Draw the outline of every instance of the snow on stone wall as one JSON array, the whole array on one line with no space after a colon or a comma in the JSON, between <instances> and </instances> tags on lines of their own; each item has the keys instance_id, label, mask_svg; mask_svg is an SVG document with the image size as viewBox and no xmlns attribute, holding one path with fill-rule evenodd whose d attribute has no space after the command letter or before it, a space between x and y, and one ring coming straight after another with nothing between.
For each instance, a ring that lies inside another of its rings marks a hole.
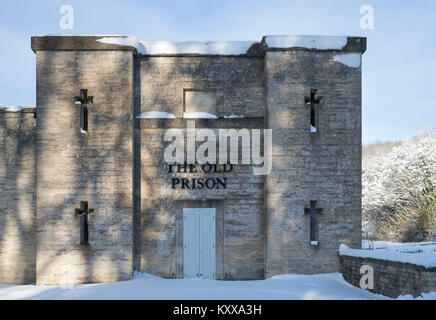
<instances>
[{"instance_id":1,"label":"snow on stone wall","mask_svg":"<svg viewBox=\"0 0 436 320\"><path fill-rule=\"evenodd\" d=\"M233 41L211 42L180 42L158 41L141 41L140 44L142 47L141 54L153 55L166 54L193 54L216 55L240 55L245 54L248 50L255 42L253 41Z\"/></svg>"},{"instance_id":2,"label":"snow on stone wall","mask_svg":"<svg viewBox=\"0 0 436 320\"><path fill-rule=\"evenodd\" d=\"M339 252L340 256L348 256L364 258L368 258L412 264L426 268L436 268L436 251L435 253L436 244L431 245L427 243L423 245L417 245L405 247L400 245L397 249L393 246L371 250L367 249L352 249L343 244L340 245Z\"/></svg>"},{"instance_id":3,"label":"snow on stone wall","mask_svg":"<svg viewBox=\"0 0 436 320\"><path fill-rule=\"evenodd\" d=\"M364 255L359 251L376 251L374 250L355 250L355 256L351 255L352 250L343 246L341 256L341 271L345 280L359 288L364 274L369 276L368 267L371 267L373 278L373 288L369 288L369 291L396 298L402 295L407 295L418 296L424 293L436 291L436 268L427 268L415 264L386 260L386 255L382 255L383 260L376 257L369 257L370 253ZM365 266L364 272L361 274L362 266Z\"/></svg>"},{"instance_id":4,"label":"snow on stone wall","mask_svg":"<svg viewBox=\"0 0 436 320\"><path fill-rule=\"evenodd\" d=\"M342 50L347 44L347 36L322 36L300 35L273 35L271 36L266 36L265 41L266 45L270 48L302 48L322 50Z\"/></svg>"}]
</instances>

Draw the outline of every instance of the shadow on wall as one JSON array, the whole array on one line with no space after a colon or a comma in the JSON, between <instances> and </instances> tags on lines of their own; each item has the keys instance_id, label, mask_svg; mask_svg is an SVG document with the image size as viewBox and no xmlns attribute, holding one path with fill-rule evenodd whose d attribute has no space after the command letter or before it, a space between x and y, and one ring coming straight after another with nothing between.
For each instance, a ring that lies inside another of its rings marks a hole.
<instances>
[{"instance_id":1,"label":"shadow on wall","mask_svg":"<svg viewBox=\"0 0 436 320\"><path fill-rule=\"evenodd\" d=\"M32 178L28 189L19 187L27 168L35 169L34 163L23 161L27 145L36 148L32 134L23 135L13 122L0 117L3 143L0 173L5 176L5 186L2 190L0 225L1 253L12 259L25 259L26 270L35 270L35 243L38 243L36 269L38 284L80 283L113 281L131 279L134 267L143 271L149 261L138 259L147 246L163 257L161 264L172 259L168 250L176 240L173 233L170 240L160 236L175 226L175 210L170 201L163 201L161 214L149 210L154 201L171 200L153 189L153 184L163 185L169 182L159 175L141 188L141 169L149 176L167 169L161 159L142 164L140 158L141 138L140 120L135 119L141 109L141 83L138 59L134 60L131 52L113 51L37 51L37 95L38 117L36 135L37 190L36 227L33 203L30 208L32 218L22 219L20 215L26 207L27 192L35 198L34 187L36 181ZM291 72L283 70L277 74L279 95L287 99L286 106L271 104L268 111L262 96L264 116L290 120L273 124L273 174L266 178L266 185L275 190L270 198L265 198L270 209L264 211L261 222L267 237L266 267L272 269L266 274L289 273L299 269L310 260L313 268L307 273L326 271L320 259L316 260L318 252L309 247L309 224L304 215L304 207L308 206L310 200L318 200L332 218L341 219L342 209L334 199L346 197L346 179L331 182L340 173L342 156L349 160L355 155L348 154L337 144L324 154L324 140L312 142L309 127L310 112L304 104L304 97L299 90L307 94L310 88L322 88L333 101L337 90L335 76L329 68L308 72L313 61L307 58L305 63L301 63ZM208 67L207 58L197 58L196 64L187 64L182 68L169 68L167 73L159 76L162 83L173 81L175 77L181 77L188 83L217 81L214 72L202 78L197 71ZM88 94L94 97L94 105L89 107L89 133L80 133L79 108L74 103L74 97L80 95L80 89L88 89ZM80 206L80 201L88 201L94 211L89 217L89 244L81 246L79 218L74 216L74 210ZM331 230L320 229L320 233L329 244L330 255L342 239L327 239ZM151 102L161 105L174 103L171 94L166 94L168 100L152 95ZM191 190L177 194L178 199L198 199L198 194ZM16 242L17 251L11 249L9 230L19 236ZM294 254L296 246L307 249L297 262ZM336 228L335 224L329 224L325 215L320 220L324 228ZM12 270L17 264L2 263L0 270ZM23 138L22 142L8 145L14 135ZM301 158L301 154L312 154L313 150L321 157ZM290 78L281 83L285 74L298 75L298 80ZM228 71L220 81L225 83L232 72ZM158 144L162 149L146 151L160 153L163 149L162 139ZM28 249L34 254L14 254ZM149 246L148 240L156 240L156 247ZM327 128L329 124L320 122L320 128ZM224 100L233 95L224 91ZM283 138L274 135L283 129ZM155 92L167 92L164 86ZM164 124L173 127L174 122L169 121ZM331 138L327 133L319 139ZM182 109L182 99L176 105ZM151 68L159 68L149 61ZM324 181L324 186L318 183L317 179ZM150 230L143 230L143 226L150 226ZM206 176L199 172L198 177ZM22 271L23 277L28 271Z\"/></svg>"},{"instance_id":2,"label":"shadow on wall","mask_svg":"<svg viewBox=\"0 0 436 320\"><path fill-rule=\"evenodd\" d=\"M37 218L37 284L81 283L126 280L132 277L132 161L132 97L130 93L132 60L130 52L56 52L37 52L37 81L38 85L37 102L38 110L37 145ZM94 104L89 109L89 133L80 133L79 109L73 100L85 87L94 98ZM89 215L89 244L80 244L80 231L79 218L73 214L80 205L80 201L88 201L94 212ZM104 65L95 62L101 57ZM125 73L127 77L114 77L120 75Z\"/></svg>"},{"instance_id":3,"label":"shadow on wall","mask_svg":"<svg viewBox=\"0 0 436 320\"><path fill-rule=\"evenodd\" d=\"M0 109L0 283L26 284L35 283L35 266L36 262L35 251L35 128L33 124L33 109L29 108L21 111L11 112Z\"/></svg>"},{"instance_id":4,"label":"shadow on wall","mask_svg":"<svg viewBox=\"0 0 436 320\"><path fill-rule=\"evenodd\" d=\"M264 217L262 211L264 177L252 177L251 166L245 165L235 165L232 172L226 175L205 173L198 164L195 173L176 173L177 168L173 168L173 173L169 173L169 168L163 158L165 146L169 144L164 142L165 129L176 128L186 130L187 120L182 118L184 109L183 100L183 89L207 90L216 89L225 97L219 98L217 93L217 116L244 113L249 114L242 119L188 119L195 122L196 128L208 128L215 130L222 128L263 128L263 58L207 57L141 57L138 64L144 69L138 72L135 85L138 91L135 104L142 107L140 111L161 111L173 113L176 119L141 119L138 131L141 140L141 195L141 221L138 225L141 244L141 255L140 270L164 277L183 278L182 220L176 215L182 215L182 206L195 207L204 207L205 203L223 202L223 219L217 208L217 223L223 223L226 227L217 226L217 277L225 279L263 279ZM200 188L193 189L193 179L217 178L227 178L227 188L215 189ZM171 183L173 177L189 179L190 188L182 188L180 183L173 189ZM249 83L234 80L244 78L253 82ZM249 193L256 188L256 194Z\"/></svg>"}]
</instances>

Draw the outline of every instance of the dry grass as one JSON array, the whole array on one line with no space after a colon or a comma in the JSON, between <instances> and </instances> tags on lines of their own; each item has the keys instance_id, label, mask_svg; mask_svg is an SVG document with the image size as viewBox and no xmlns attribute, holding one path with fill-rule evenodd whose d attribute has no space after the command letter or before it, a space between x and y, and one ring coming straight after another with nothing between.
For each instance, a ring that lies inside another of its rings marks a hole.
<instances>
[{"instance_id":1,"label":"dry grass","mask_svg":"<svg viewBox=\"0 0 436 320\"><path fill-rule=\"evenodd\" d=\"M404 141L376 143L363 147L362 153L364 173L363 178L363 209L364 233L367 237L371 237L381 240L390 240L406 242L431 240L436 226L436 133L432 128L425 132L418 134L410 140Z\"/></svg>"}]
</instances>

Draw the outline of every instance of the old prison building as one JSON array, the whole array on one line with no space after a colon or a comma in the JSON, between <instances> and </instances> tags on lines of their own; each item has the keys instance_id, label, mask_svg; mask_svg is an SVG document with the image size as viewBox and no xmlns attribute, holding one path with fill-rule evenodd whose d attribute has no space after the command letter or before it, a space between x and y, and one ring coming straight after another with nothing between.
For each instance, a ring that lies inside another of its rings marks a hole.
<instances>
[{"instance_id":1,"label":"old prison building","mask_svg":"<svg viewBox=\"0 0 436 320\"><path fill-rule=\"evenodd\" d=\"M0 283L35 283L43 285L116 281L131 279L135 270L169 278L193 277L228 280L264 279L277 274L335 272L339 267L339 243L360 248L361 238L361 56L366 48L366 38L326 36L267 36L256 42L140 42L133 36L32 36L31 46L36 56L36 108L0 109ZM248 132L249 144L239 148L239 159L251 154L256 133L271 129L271 171L265 174L253 174L259 164L222 162L210 163L168 163L164 158L166 148L173 143L164 136L176 128L189 139L189 126L215 133L219 142L219 133L222 129Z\"/></svg>"}]
</instances>

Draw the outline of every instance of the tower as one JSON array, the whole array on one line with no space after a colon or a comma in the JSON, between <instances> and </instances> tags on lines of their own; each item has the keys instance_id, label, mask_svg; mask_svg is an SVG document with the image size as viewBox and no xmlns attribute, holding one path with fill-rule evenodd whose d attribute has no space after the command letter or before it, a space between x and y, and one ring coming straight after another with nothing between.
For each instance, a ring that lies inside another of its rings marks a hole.
<instances>
[{"instance_id":1,"label":"tower","mask_svg":"<svg viewBox=\"0 0 436 320\"><path fill-rule=\"evenodd\" d=\"M272 128L272 172L266 178L265 192L266 242L265 273L267 277L283 273L309 273L332 272L339 270L339 258L337 252L340 242L353 246L360 246L361 238L361 55L366 50L366 39L353 37L272 36L262 39L267 48L265 60L266 106L266 127Z\"/></svg>"},{"instance_id":2,"label":"tower","mask_svg":"<svg viewBox=\"0 0 436 320\"><path fill-rule=\"evenodd\" d=\"M64 284L113 281L131 279L133 270L132 181L132 159L133 59L134 47L101 42L101 37L42 36L32 38L32 50L36 53L37 85L37 106L38 118L36 132L36 180L37 250L36 277L38 285ZM136 37L111 37L134 41Z\"/></svg>"}]
</instances>

